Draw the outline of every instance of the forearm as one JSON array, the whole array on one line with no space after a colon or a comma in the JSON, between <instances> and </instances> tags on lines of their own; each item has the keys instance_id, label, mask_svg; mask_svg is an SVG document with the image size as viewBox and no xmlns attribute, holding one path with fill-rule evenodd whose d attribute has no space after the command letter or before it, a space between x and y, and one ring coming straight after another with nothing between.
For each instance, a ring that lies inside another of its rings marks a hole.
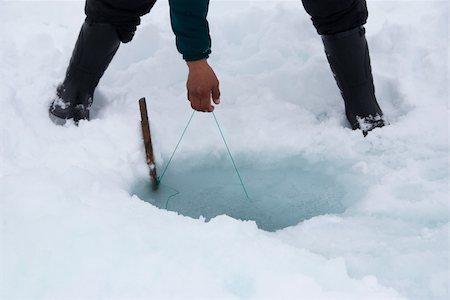
<instances>
[{"instance_id":1,"label":"forearm","mask_svg":"<svg viewBox=\"0 0 450 300\"><path fill-rule=\"evenodd\" d=\"M176 36L176 43L178 51L183 55L183 59L187 61L194 61L208 58L211 51L211 41L209 33L209 28L207 18L209 0L169 0L172 28Z\"/></svg>"}]
</instances>

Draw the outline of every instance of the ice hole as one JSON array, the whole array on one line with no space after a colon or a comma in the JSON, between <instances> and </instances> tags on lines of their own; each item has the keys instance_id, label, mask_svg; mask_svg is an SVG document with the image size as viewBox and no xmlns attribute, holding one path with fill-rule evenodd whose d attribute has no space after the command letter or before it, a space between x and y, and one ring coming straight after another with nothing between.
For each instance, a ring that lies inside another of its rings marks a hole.
<instances>
[{"instance_id":1,"label":"ice hole","mask_svg":"<svg viewBox=\"0 0 450 300\"><path fill-rule=\"evenodd\" d=\"M208 163L195 163L202 160L191 160L187 163L177 162L178 169L174 164L164 177L162 183L157 191L152 191L148 178L140 179L132 188L131 193L159 208L177 212L182 215L194 218L204 217L207 221L219 215L226 215L241 220L254 220L259 228L268 231L273 231L297 224L302 221L317 216L327 214L339 214L344 212L350 196L345 185L338 180L337 172L322 164L312 164L297 158L288 158L267 164L240 163L240 173L251 199L247 199L239 180L230 161L225 157L215 160L207 159Z\"/></svg>"}]
</instances>

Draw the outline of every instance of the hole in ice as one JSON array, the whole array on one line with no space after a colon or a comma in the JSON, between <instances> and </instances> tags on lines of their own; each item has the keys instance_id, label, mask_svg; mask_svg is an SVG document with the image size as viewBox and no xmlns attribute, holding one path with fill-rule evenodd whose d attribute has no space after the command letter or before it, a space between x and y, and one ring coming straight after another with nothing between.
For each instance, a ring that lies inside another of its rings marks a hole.
<instances>
[{"instance_id":1,"label":"hole in ice","mask_svg":"<svg viewBox=\"0 0 450 300\"><path fill-rule=\"evenodd\" d=\"M345 186L336 179L337 172L333 174L326 165L312 164L298 158L287 158L274 164L267 165L241 164L240 172L251 199L247 199L238 178L226 157L213 160L209 159L207 163L198 164L199 160L173 164L165 176L162 183L157 191L152 191L148 178L139 180L132 188L131 193L148 202L160 208L177 212L183 215L195 218L204 217L207 221L219 215L224 214L239 220L253 220L261 230L273 231L297 224L302 221L319 215L344 213L346 206L343 204L348 202L348 196ZM238 159L238 164L243 161Z\"/></svg>"}]
</instances>

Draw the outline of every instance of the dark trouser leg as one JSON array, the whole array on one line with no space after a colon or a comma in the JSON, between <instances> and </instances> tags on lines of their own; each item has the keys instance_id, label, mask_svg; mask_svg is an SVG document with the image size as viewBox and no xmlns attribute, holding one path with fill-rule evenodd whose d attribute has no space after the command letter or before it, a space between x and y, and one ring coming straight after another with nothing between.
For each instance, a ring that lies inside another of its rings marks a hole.
<instances>
[{"instance_id":1,"label":"dark trouser leg","mask_svg":"<svg viewBox=\"0 0 450 300\"><path fill-rule=\"evenodd\" d=\"M117 29L120 40L124 43L131 41L133 37L137 27L140 23L140 17L141 17L150 12L157 0L86 0L85 11L88 20L99 23L106 23L114 25Z\"/></svg>"},{"instance_id":2,"label":"dark trouser leg","mask_svg":"<svg viewBox=\"0 0 450 300\"><path fill-rule=\"evenodd\" d=\"M64 124L67 119L72 119L76 122L82 119L89 119L89 113L93 98L94 91L112 59L118 49L121 41L125 43L131 41L137 26L140 22L140 16L149 12L156 0L129 0L125 1L113 0L86 0L86 20L82 26L80 33L74 48L64 81L57 89L57 96L49 108L50 117L56 124Z\"/></svg>"},{"instance_id":3,"label":"dark trouser leg","mask_svg":"<svg viewBox=\"0 0 450 300\"><path fill-rule=\"evenodd\" d=\"M382 112L376 100L367 42L365 38L365 31L362 25L366 22L368 14L365 0L303 0L304 7L309 14L317 31L322 37L328 61L332 70L344 100L347 118L353 129L362 129L364 134L376 127L380 127L384 125L382 118Z\"/></svg>"}]
</instances>

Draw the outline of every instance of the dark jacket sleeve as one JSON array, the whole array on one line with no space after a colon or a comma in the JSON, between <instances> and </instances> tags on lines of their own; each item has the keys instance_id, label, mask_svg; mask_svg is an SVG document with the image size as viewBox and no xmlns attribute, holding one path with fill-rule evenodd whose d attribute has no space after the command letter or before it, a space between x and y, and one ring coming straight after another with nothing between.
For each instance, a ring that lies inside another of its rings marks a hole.
<instances>
[{"instance_id":1,"label":"dark jacket sleeve","mask_svg":"<svg viewBox=\"0 0 450 300\"><path fill-rule=\"evenodd\" d=\"M208 58L211 51L211 41L207 19L209 0L169 0L171 20L172 28L176 37L176 43L178 51L183 55L183 59L187 61L193 61Z\"/></svg>"}]
</instances>

